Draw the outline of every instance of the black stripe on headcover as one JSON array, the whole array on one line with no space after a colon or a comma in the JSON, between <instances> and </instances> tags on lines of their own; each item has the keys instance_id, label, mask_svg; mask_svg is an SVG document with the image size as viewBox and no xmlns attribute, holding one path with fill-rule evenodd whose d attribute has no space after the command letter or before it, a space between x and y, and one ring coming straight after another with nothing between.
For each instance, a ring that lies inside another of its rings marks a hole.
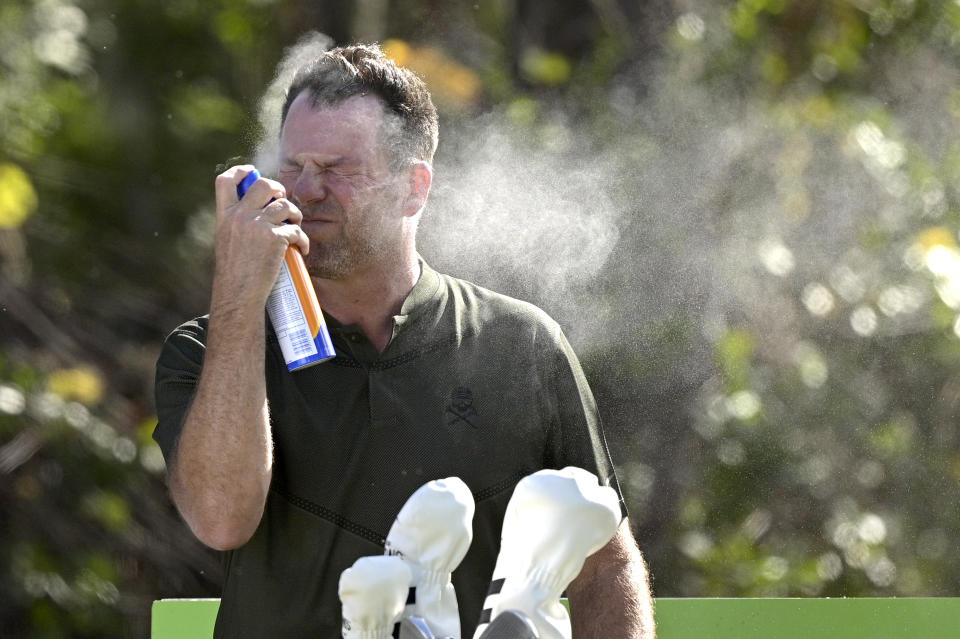
<instances>
[{"instance_id":1,"label":"black stripe on headcover","mask_svg":"<svg viewBox=\"0 0 960 639\"><path fill-rule=\"evenodd\" d=\"M416 603L416 587L410 587L408 594L408 599L407 597L406 605L412 605Z\"/></svg>"},{"instance_id":2,"label":"black stripe on headcover","mask_svg":"<svg viewBox=\"0 0 960 639\"><path fill-rule=\"evenodd\" d=\"M493 609L489 608L482 611L478 622L478 626L489 623L491 619L492 614L492 610Z\"/></svg>"},{"instance_id":3,"label":"black stripe on headcover","mask_svg":"<svg viewBox=\"0 0 960 639\"><path fill-rule=\"evenodd\" d=\"M491 581L489 588L487 592L487 596L498 594L502 591L505 582L505 578L503 578Z\"/></svg>"}]
</instances>

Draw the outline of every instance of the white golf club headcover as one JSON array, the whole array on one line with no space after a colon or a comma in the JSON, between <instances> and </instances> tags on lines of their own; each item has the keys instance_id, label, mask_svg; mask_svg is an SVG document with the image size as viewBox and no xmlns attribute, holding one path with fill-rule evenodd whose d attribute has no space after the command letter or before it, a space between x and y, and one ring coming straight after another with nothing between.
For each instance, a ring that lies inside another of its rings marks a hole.
<instances>
[{"instance_id":1,"label":"white golf club headcover","mask_svg":"<svg viewBox=\"0 0 960 639\"><path fill-rule=\"evenodd\" d=\"M475 505L471 490L457 476L429 482L417 490L403 506L389 532L385 544L387 554L399 556L408 564L412 575L413 600L403 615L422 617L437 638L461 639L459 612L455 590L451 580L451 573L462 561L471 543L473 534L472 523Z\"/></svg>"},{"instance_id":2,"label":"white golf club headcover","mask_svg":"<svg viewBox=\"0 0 960 639\"><path fill-rule=\"evenodd\" d=\"M561 470L543 470L526 477L518 483L508 504L501 536L501 546L483 616L474 636L478 639L488 623L502 611L517 610L527 615L537 628L541 639L571 639L571 627L568 613L560 601L561 594L582 569L585 559L608 543L615 533L620 521L619 497L612 488L600 485L595 475L580 468L568 467Z\"/></svg>"},{"instance_id":3,"label":"white golf club headcover","mask_svg":"<svg viewBox=\"0 0 960 639\"><path fill-rule=\"evenodd\" d=\"M361 557L349 568L342 572L339 582L339 596L342 606L342 638L347 639L391 639L395 625L401 619L407 599L411 581L411 572L405 563L397 557L383 556Z\"/></svg>"}]
</instances>

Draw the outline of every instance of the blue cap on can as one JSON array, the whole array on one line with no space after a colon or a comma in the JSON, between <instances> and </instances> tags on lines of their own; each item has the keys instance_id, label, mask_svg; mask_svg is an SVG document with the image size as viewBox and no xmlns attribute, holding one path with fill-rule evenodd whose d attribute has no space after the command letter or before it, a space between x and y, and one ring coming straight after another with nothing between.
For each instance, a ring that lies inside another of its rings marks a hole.
<instances>
[{"instance_id":1,"label":"blue cap on can","mask_svg":"<svg viewBox=\"0 0 960 639\"><path fill-rule=\"evenodd\" d=\"M237 190L238 198L242 199L249 188L261 177L259 172L257 169L253 169L237 186Z\"/></svg>"}]
</instances>

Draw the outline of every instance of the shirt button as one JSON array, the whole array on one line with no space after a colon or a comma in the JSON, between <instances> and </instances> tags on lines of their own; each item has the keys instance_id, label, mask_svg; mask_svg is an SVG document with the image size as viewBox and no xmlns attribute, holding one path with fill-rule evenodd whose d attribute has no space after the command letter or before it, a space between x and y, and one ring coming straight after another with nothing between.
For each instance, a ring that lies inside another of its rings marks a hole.
<instances>
[{"instance_id":1,"label":"shirt button","mask_svg":"<svg viewBox=\"0 0 960 639\"><path fill-rule=\"evenodd\" d=\"M361 340L361 336L358 334L354 334L349 335L349 340L354 343L359 343Z\"/></svg>"}]
</instances>

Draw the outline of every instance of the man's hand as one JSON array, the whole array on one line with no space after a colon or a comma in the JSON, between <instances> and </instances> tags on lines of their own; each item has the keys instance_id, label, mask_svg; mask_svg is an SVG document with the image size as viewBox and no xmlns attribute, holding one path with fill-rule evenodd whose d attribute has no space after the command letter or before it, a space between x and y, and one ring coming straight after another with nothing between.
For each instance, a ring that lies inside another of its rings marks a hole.
<instances>
[{"instance_id":1,"label":"man's hand","mask_svg":"<svg viewBox=\"0 0 960 639\"><path fill-rule=\"evenodd\" d=\"M276 181L261 178L252 185L242 200L238 199L236 186L254 167L238 165L221 174L216 181L217 216L215 242L216 263L204 362L194 400L188 410L168 475L171 497L192 531L204 544L223 551L245 544L255 532L261 520L272 475L272 445L264 375L265 357L265 302L276 279L285 249L295 243L305 254L309 240L298 224L302 218L300 211L284 197L284 188Z\"/></svg>"},{"instance_id":2,"label":"man's hand","mask_svg":"<svg viewBox=\"0 0 960 639\"><path fill-rule=\"evenodd\" d=\"M646 567L631 531L628 520L624 519L612 540L606 545L587 559L580 573L567 589L574 639L654 639L655 635L652 599Z\"/></svg>"},{"instance_id":3,"label":"man's hand","mask_svg":"<svg viewBox=\"0 0 960 639\"><path fill-rule=\"evenodd\" d=\"M303 218L300 210L288 200L283 186L278 182L265 178L258 179L249 189L243 199L238 199L237 186L254 167L248 166L234 166L216 178L216 210L214 296L212 307L222 304L236 305L244 309L252 308L258 313L262 311L268 294L276 279L287 246L296 245L305 256L309 250L309 240L299 225Z\"/></svg>"}]
</instances>

